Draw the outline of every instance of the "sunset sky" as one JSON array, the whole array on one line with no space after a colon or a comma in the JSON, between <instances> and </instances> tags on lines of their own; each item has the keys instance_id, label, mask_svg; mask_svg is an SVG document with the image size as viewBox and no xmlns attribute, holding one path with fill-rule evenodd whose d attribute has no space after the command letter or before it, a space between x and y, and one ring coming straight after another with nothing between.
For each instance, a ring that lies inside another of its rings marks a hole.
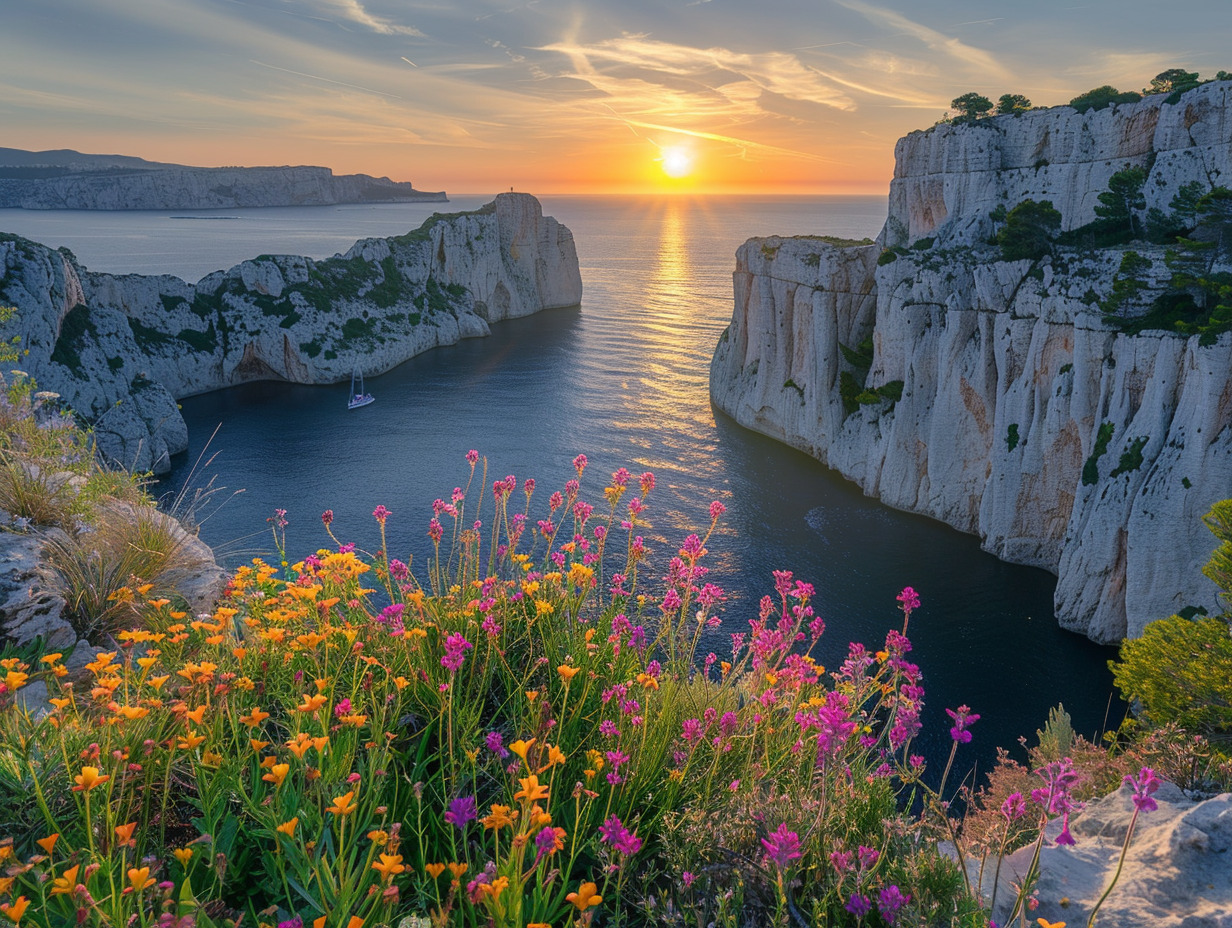
<instances>
[{"instance_id":1,"label":"sunset sky","mask_svg":"<svg viewBox=\"0 0 1232 928\"><path fill-rule=\"evenodd\" d=\"M0 35L0 146L37 150L63 148L201 165L312 164L412 181L421 189L483 194L513 187L538 194L670 190L883 194L892 173L894 140L909 131L933 125L961 92L1024 93L1038 104L1057 104L1102 83L1138 90L1165 67L1182 66L1206 76L1232 68L1232 10L1228 0L1191 0L1171 8L1146 0L532 0L32 0L5 4Z\"/></svg>"}]
</instances>

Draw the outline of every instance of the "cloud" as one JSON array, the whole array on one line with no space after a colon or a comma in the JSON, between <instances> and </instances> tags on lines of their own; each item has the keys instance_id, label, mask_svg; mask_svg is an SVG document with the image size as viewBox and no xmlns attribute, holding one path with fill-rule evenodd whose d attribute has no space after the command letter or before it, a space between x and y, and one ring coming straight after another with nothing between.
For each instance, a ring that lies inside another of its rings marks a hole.
<instances>
[{"instance_id":1,"label":"cloud","mask_svg":"<svg viewBox=\"0 0 1232 928\"><path fill-rule=\"evenodd\" d=\"M861 0L832 0L837 4L861 15L872 22L900 31L918 40L934 51L975 68L982 76L993 76L1007 81L1013 77L1002 64L989 53L912 20L894 11L874 6Z\"/></svg>"},{"instance_id":2,"label":"cloud","mask_svg":"<svg viewBox=\"0 0 1232 928\"><path fill-rule=\"evenodd\" d=\"M422 38L426 37L424 33L411 26L399 25L378 17L369 13L359 0L321 0L327 8L335 10L340 13L348 20L363 26L379 34L408 36Z\"/></svg>"},{"instance_id":3,"label":"cloud","mask_svg":"<svg viewBox=\"0 0 1232 928\"><path fill-rule=\"evenodd\" d=\"M590 80L599 74L599 67L607 68L606 83L623 79L610 72L640 72L649 76L640 78L646 83L662 83L649 79L654 75L687 79L709 89L720 78L723 71L738 76L764 90L790 99L818 104L843 110L854 110L854 103L848 95L790 53L775 51L755 53L738 52L722 47L700 48L654 40L644 35L625 35L595 43L585 44L566 40L539 48L568 56L577 68L576 76Z\"/></svg>"}]
</instances>

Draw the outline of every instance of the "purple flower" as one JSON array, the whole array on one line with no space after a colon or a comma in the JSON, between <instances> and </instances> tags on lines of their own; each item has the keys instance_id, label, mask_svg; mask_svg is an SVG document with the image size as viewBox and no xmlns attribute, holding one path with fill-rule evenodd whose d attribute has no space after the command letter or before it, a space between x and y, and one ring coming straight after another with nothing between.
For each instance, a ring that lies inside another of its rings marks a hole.
<instances>
[{"instance_id":1,"label":"purple flower","mask_svg":"<svg viewBox=\"0 0 1232 928\"><path fill-rule=\"evenodd\" d=\"M895 923L899 910L910 901L910 894L904 894L897 885L892 885L881 890L879 894L877 906L881 914L892 927Z\"/></svg>"},{"instance_id":2,"label":"purple flower","mask_svg":"<svg viewBox=\"0 0 1232 928\"><path fill-rule=\"evenodd\" d=\"M452 801L443 817L447 822L462 830L468 822L475 819L477 814L476 799L472 796L460 796Z\"/></svg>"},{"instance_id":3,"label":"purple flower","mask_svg":"<svg viewBox=\"0 0 1232 928\"><path fill-rule=\"evenodd\" d=\"M372 514L375 519L383 526L385 523L388 516L392 514L382 503L376 507Z\"/></svg>"},{"instance_id":4,"label":"purple flower","mask_svg":"<svg viewBox=\"0 0 1232 928\"><path fill-rule=\"evenodd\" d=\"M1152 768L1145 766L1141 768L1137 779L1125 774L1123 782L1133 790L1132 800L1137 812L1149 812L1157 809L1157 804L1151 795L1159 788L1159 781L1156 777Z\"/></svg>"},{"instance_id":5,"label":"purple flower","mask_svg":"<svg viewBox=\"0 0 1232 928\"><path fill-rule=\"evenodd\" d=\"M682 738L688 743L692 743L702 738L704 734L701 723L697 718L691 718L685 720L682 724Z\"/></svg>"},{"instance_id":6,"label":"purple flower","mask_svg":"<svg viewBox=\"0 0 1232 928\"><path fill-rule=\"evenodd\" d=\"M920 606L920 598L917 592L910 586L904 588L896 598L900 604L900 608L908 615Z\"/></svg>"},{"instance_id":7,"label":"purple flower","mask_svg":"<svg viewBox=\"0 0 1232 928\"><path fill-rule=\"evenodd\" d=\"M879 850L861 845L857 849L857 855L859 862L860 871L866 870L874 866L880 857Z\"/></svg>"},{"instance_id":8,"label":"purple flower","mask_svg":"<svg viewBox=\"0 0 1232 928\"><path fill-rule=\"evenodd\" d=\"M627 856L637 853L642 848L642 840L625 826L617 816L613 815L609 817L599 829L603 842L610 845L619 852Z\"/></svg>"},{"instance_id":9,"label":"purple flower","mask_svg":"<svg viewBox=\"0 0 1232 928\"><path fill-rule=\"evenodd\" d=\"M781 869L786 869L789 865L791 860L798 859L802 856L798 833L789 830L785 822L761 842L766 850L765 859L773 863Z\"/></svg>"},{"instance_id":10,"label":"purple flower","mask_svg":"<svg viewBox=\"0 0 1232 928\"><path fill-rule=\"evenodd\" d=\"M1064 812L1062 819L1062 829L1056 839L1057 846L1072 846L1076 844L1075 840L1069 830L1069 812Z\"/></svg>"},{"instance_id":11,"label":"purple flower","mask_svg":"<svg viewBox=\"0 0 1232 928\"><path fill-rule=\"evenodd\" d=\"M972 739L971 733L966 729L980 719L980 715L972 713L967 705L960 705L957 710L945 709L946 713L950 716L954 723L950 731L953 741L961 743L969 743Z\"/></svg>"},{"instance_id":12,"label":"purple flower","mask_svg":"<svg viewBox=\"0 0 1232 928\"><path fill-rule=\"evenodd\" d=\"M682 880L683 884L686 889L691 887L695 881L696 875L689 871L684 871L682 874Z\"/></svg>"},{"instance_id":13,"label":"purple flower","mask_svg":"<svg viewBox=\"0 0 1232 928\"><path fill-rule=\"evenodd\" d=\"M1011 822L1017 820L1026 814L1026 801L1020 792L1015 792L1006 797L1001 808L1001 814Z\"/></svg>"},{"instance_id":14,"label":"purple flower","mask_svg":"<svg viewBox=\"0 0 1232 928\"><path fill-rule=\"evenodd\" d=\"M840 877L850 869L853 856L851 851L834 851L828 856L831 864L836 872Z\"/></svg>"},{"instance_id":15,"label":"purple flower","mask_svg":"<svg viewBox=\"0 0 1232 928\"><path fill-rule=\"evenodd\" d=\"M490 731L486 736L486 745L489 751L495 754L501 759L508 757L510 752L503 746L503 738L500 732L496 731Z\"/></svg>"},{"instance_id":16,"label":"purple flower","mask_svg":"<svg viewBox=\"0 0 1232 928\"><path fill-rule=\"evenodd\" d=\"M868 897L857 893L851 896L845 907L848 912L854 915L857 919L861 919L871 911L872 907L872 903Z\"/></svg>"}]
</instances>

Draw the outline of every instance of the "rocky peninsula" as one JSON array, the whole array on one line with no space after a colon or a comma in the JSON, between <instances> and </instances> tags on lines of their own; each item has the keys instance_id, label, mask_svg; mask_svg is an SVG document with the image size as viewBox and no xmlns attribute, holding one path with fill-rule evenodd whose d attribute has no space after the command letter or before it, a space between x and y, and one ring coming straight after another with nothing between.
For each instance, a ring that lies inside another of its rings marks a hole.
<instances>
[{"instance_id":1,"label":"rocky peninsula","mask_svg":"<svg viewBox=\"0 0 1232 928\"><path fill-rule=\"evenodd\" d=\"M158 210L331 205L350 203L447 202L446 193L418 191L409 183L361 174L336 176L328 167L304 166L207 168L147 161L136 157L83 154L72 150L37 152L0 148L0 208L96 210Z\"/></svg>"},{"instance_id":2,"label":"rocky peninsula","mask_svg":"<svg viewBox=\"0 0 1232 928\"><path fill-rule=\"evenodd\" d=\"M187 448L187 430L175 400L256 379L325 384L347 380L355 370L373 376L431 348L489 334L489 324L551 308L577 305L581 299L580 272L572 232L542 211L533 195L506 193L474 212L434 215L418 229L397 237L360 240L345 253L320 262L306 257L262 255L192 284L173 276L115 275L89 272L69 253L0 232L0 304L17 309L12 319L0 325L0 341L20 340L24 369L92 427L100 451L134 470L166 471L170 456Z\"/></svg>"},{"instance_id":3,"label":"rocky peninsula","mask_svg":"<svg viewBox=\"0 0 1232 928\"><path fill-rule=\"evenodd\" d=\"M876 244L839 243L821 238L752 238L736 254L734 315L716 350L710 373L714 404L741 423L806 451L890 506L927 515L979 536L985 549L1011 562L1034 565L1058 574L1055 609L1062 625L1104 643L1139 635L1146 623L1192 606L1214 607L1217 588L1200 573L1213 545L1199 518L1232 488L1232 334L1204 337L1150 329L1135 331L1105 321L1105 308L1127 251L1135 250L1150 263L1139 287L1148 297L1163 287L1165 246L1058 247L1039 259L1006 260L993 238L1009 210L1028 199L1052 201L1066 231L1089 224L1112 176L1132 166L1145 172L1143 211L1166 210L1187 183L1207 192L1232 176L1232 82L1218 80L1186 93L1083 112L1064 106L914 132L898 142L886 224Z\"/></svg>"}]
</instances>

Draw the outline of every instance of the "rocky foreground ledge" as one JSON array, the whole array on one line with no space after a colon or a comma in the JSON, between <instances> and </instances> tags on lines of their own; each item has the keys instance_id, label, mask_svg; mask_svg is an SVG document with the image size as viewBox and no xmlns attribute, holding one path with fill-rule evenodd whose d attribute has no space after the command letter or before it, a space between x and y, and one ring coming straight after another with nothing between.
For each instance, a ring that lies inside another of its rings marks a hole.
<instances>
[{"instance_id":1,"label":"rocky foreground ledge","mask_svg":"<svg viewBox=\"0 0 1232 928\"><path fill-rule=\"evenodd\" d=\"M187 447L187 430L175 400L257 379L323 384L345 381L355 370L373 376L433 347L489 334L489 324L551 308L578 305L583 290L572 232L542 211L533 195L506 193L474 212L434 215L417 230L392 238L360 240L344 254L320 262L306 257L263 255L191 284L173 276L115 275L89 272L69 253L0 232L0 304L16 307L16 316L0 328L0 340L18 339L28 353L21 365L46 390L54 391L92 428L100 451L132 470L164 472L171 456Z\"/></svg>"}]
</instances>

